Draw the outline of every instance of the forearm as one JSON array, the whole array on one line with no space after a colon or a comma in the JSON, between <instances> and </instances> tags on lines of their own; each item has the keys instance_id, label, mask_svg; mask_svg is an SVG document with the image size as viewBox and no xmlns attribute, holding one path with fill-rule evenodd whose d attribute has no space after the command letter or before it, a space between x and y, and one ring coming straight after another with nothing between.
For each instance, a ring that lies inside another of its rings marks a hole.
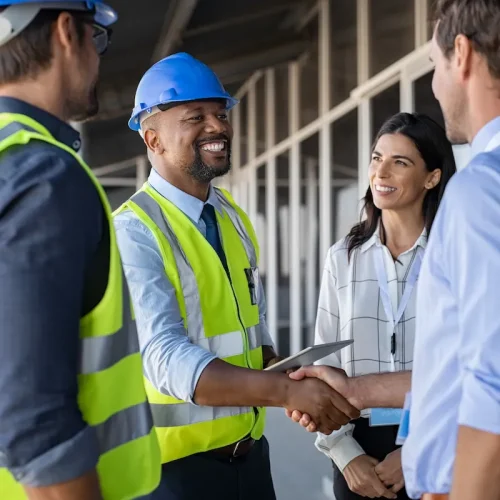
<instances>
[{"instance_id":1,"label":"forearm","mask_svg":"<svg viewBox=\"0 0 500 500\"><path fill-rule=\"evenodd\" d=\"M94 470L79 478L63 483L50 486L34 488L25 487L25 491L29 500L65 500L69 499L74 500L102 500L102 496L100 490L98 476Z\"/></svg>"},{"instance_id":2,"label":"forearm","mask_svg":"<svg viewBox=\"0 0 500 500\"><path fill-rule=\"evenodd\" d=\"M411 383L411 371L389 373L367 375L348 379L348 392L347 397L352 404L360 409L373 408L402 408L404 405L405 395L410 391Z\"/></svg>"},{"instance_id":3,"label":"forearm","mask_svg":"<svg viewBox=\"0 0 500 500\"><path fill-rule=\"evenodd\" d=\"M206 406L249 406L284 407L286 403L290 386L293 383L286 374L255 370L237 367L221 360L217 359L209 363L203 371L196 386L194 400L196 404Z\"/></svg>"},{"instance_id":4,"label":"forearm","mask_svg":"<svg viewBox=\"0 0 500 500\"><path fill-rule=\"evenodd\" d=\"M460 426L458 436L451 500L500 500L500 435L490 433L464 426Z\"/></svg>"}]
</instances>

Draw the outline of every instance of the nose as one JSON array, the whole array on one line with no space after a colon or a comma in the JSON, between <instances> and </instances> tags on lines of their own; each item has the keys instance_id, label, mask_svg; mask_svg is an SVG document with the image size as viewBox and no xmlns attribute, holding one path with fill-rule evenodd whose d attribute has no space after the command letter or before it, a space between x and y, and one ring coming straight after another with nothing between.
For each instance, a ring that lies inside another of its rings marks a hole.
<instances>
[{"instance_id":1,"label":"nose","mask_svg":"<svg viewBox=\"0 0 500 500\"><path fill-rule=\"evenodd\" d=\"M205 122L205 132L212 134L219 134L227 132L227 126L225 122L219 119L219 117L215 115L207 115Z\"/></svg>"},{"instance_id":2,"label":"nose","mask_svg":"<svg viewBox=\"0 0 500 500\"><path fill-rule=\"evenodd\" d=\"M390 162L386 160L383 160L377 164L375 174L376 172L376 177L381 178L386 178L390 176Z\"/></svg>"}]
</instances>

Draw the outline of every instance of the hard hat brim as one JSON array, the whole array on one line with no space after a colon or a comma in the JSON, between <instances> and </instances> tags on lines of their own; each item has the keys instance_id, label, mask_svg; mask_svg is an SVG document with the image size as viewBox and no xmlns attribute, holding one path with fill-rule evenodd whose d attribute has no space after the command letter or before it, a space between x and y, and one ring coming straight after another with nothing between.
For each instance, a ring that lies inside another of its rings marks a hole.
<instances>
[{"instance_id":1,"label":"hard hat brim","mask_svg":"<svg viewBox=\"0 0 500 500\"><path fill-rule=\"evenodd\" d=\"M190 102L204 100L220 100L222 99L226 101L226 111L232 109L235 105L239 103L239 100L234 98L230 96L224 96L218 95L216 96L197 97L196 99L188 99L170 100L168 104L181 104L186 102ZM160 102L150 107L146 108L138 109L134 109L131 117L128 123L129 128L134 131L139 131L141 127L140 122L140 115L153 107L163 103Z\"/></svg>"}]
</instances>

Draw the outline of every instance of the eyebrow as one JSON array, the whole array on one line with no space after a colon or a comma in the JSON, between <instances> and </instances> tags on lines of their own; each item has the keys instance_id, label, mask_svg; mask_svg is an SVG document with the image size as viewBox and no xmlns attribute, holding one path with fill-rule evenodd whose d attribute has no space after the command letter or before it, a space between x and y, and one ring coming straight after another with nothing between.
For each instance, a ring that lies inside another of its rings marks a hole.
<instances>
[{"instance_id":1,"label":"eyebrow","mask_svg":"<svg viewBox=\"0 0 500 500\"><path fill-rule=\"evenodd\" d=\"M393 154L392 159L398 160L399 159L403 159L408 161L414 165L415 165L415 162L410 158L406 156L402 155L394 155ZM383 156L382 154L375 150L376 151L373 151L372 155Z\"/></svg>"}]
</instances>

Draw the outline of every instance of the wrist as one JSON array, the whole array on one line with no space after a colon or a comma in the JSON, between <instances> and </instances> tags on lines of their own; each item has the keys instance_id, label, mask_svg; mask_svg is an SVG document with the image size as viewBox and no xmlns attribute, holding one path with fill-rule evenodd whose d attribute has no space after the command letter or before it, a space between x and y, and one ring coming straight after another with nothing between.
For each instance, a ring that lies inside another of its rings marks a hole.
<instances>
[{"instance_id":1,"label":"wrist","mask_svg":"<svg viewBox=\"0 0 500 500\"><path fill-rule=\"evenodd\" d=\"M354 377L352 378L347 378L346 383L346 394L344 395L349 402L351 404L360 410L366 409L364 403L362 396L362 392L361 377Z\"/></svg>"}]
</instances>

